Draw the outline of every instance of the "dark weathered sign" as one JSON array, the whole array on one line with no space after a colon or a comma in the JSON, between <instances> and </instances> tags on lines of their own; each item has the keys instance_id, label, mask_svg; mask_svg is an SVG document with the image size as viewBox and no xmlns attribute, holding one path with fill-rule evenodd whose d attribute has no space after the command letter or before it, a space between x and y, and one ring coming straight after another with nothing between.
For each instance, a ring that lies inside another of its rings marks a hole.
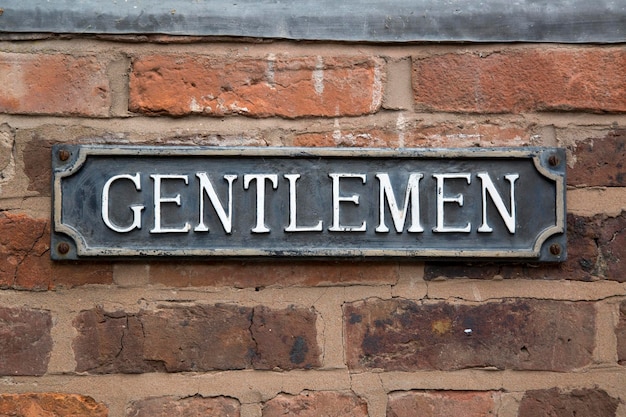
<instances>
[{"instance_id":1,"label":"dark weathered sign","mask_svg":"<svg viewBox=\"0 0 626 417\"><path fill-rule=\"evenodd\" d=\"M56 145L53 150L53 200L54 226L51 252L54 259L76 259L101 256L177 256L244 257L267 256L300 257L387 257L513 259L557 261L565 259L565 155L563 149L543 148L473 149L454 150L424 149L388 150L360 149L132 147Z\"/></svg>"}]
</instances>

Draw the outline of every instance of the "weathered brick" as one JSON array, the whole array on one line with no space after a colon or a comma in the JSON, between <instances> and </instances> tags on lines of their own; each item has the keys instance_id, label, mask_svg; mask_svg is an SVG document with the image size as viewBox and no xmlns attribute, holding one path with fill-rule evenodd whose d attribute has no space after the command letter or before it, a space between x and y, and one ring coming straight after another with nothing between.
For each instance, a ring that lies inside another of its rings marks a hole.
<instances>
[{"instance_id":1,"label":"weathered brick","mask_svg":"<svg viewBox=\"0 0 626 417\"><path fill-rule=\"evenodd\" d=\"M565 111L626 112L626 76L623 70L626 65L626 48L526 48L496 51L479 51L464 53L453 53L417 58L413 60L413 85L415 102L420 110L456 112L497 113L514 113L534 111Z\"/></svg>"},{"instance_id":2,"label":"weathered brick","mask_svg":"<svg viewBox=\"0 0 626 417\"><path fill-rule=\"evenodd\" d=\"M10 166L15 156L14 147L15 149L15 130L10 127L7 123L2 123L0 126L0 184L5 181L10 172L6 171Z\"/></svg>"},{"instance_id":3,"label":"weathered brick","mask_svg":"<svg viewBox=\"0 0 626 417\"><path fill-rule=\"evenodd\" d=\"M353 284L396 284L398 277L398 268L396 262L370 262L330 261L321 262L303 261L244 262L238 261L206 262L173 262L152 262L149 272L150 282L174 287L197 286L232 286L238 288L261 288L271 286L318 286L342 284L346 285Z\"/></svg>"},{"instance_id":4,"label":"weathered brick","mask_svg":"<svg viewBox=\"0 0 626 417\"><path fill-rule=\"evenodd\" d=\"M428 417L483 417L496 415L496 399L500 394L496 392L475 392L453 391L410 391L408 392L397 392L389 394L387 409L387 417L409 417L413 416Z\"/></svg>"},{"instance_id":5,"label":"weathered brick","mask_svg":"<svg viewBox=\"0 0 626 417\"><path fill-rule=\"evenodd\" d=\"M427 262L425 266L425 280L431 280L441 278L456 278L460 277L476 279L492 279L495 275L503 278L528 279L538 279L591 281L601 279L626 282L626 273L622 259L626 259L626 217L623 213L616 217L609 217L605 215L597 215L593 217L585 217L568 214L567 219L568 256L566 261L558 264L508 264L479 262L471 263Z\"/></svg>"},{"instance_id":6,"label":"weathered brick","mask_svg":"<svg viewBox=\"0 0 626 417\"><path fill-rule=\"evenodd\" d=\"M573 153L573 166L569 167L567 173L567 181L569 185L576 186L617 186L621 187L626 185L626 130L614 130L610 134L603 138L591 138L576 144Z\"/></svg>"},{"instance_id":7,"label":"weathered brick","mask_svg":"<svg viewBox=\"0 0 626 417\"><path fill-rule=\"evenodd\" d=\"M199 371L218 369L243 369L249 367L250 357L255 350L254 341L250 334L251 308L228 305L217 305L215 306L202 306L187 308L176 308L164 309L151 313L143 313L138 316L143 332L143 355L147 361L163 364L166 372Z\"/></svg>"},{"instance_id":8,"label":"weathered brick","mask_svg":"<svg viewBox=\"0 0 626 417\"><path fill-rule=\"evenodd\" d=\"M562 417L568 417L572 416L581 417L615 417L618 405L621 401L608 395L605 391L597 389L579 389L568 392L563 392L557 388L552 389L527 391L521 401L518 413L518 417L534 417L539 416Z\"/></svg>"},{"instance_id":9,"label":"weathered brick","mask_svg":"<svg viewBox=\"0 0 626 417\"><path fill-rule=\"evenodd\" d=\"M72 343L77 364L76 371L99 374L112 373L174 372L243 369L308 368L319 364L314 315L310 310L296 308L274 311L262 307L252 308L229 305L165 308L131 314L122 311L108 312L96 309L81 312L73 322L79 334Z\"/></svg>"},{"instance_id":10,"label":"weathered brick","mask_svg":"<svg viewBox=\"0 0 626 417\"><path fill-rule=\"evenodd\" d=\"M365 129L337 130L330 132L309 132L298 134L294 139L294 146L311 147L399 147L399 136L400 132L393 129L387 129L373 128L371 129Z\"/></svg>"},{"instance_id":11,"label":"weathered brick","mask_svg":"<svg viewBox=\"0 0 626 417\"><path fill-rule=\"evenodd\" d=\"M351 416L358 417L368 417L368 411L366 402L352 393L328 392L321 391L319 392L306 392L295 396L282 394L265 403L262 413L262 417L277 417L286 415L304 417L316 417L320 416L329 417Z\"/></svg>"},{"instance_id":12,"label":"weathered brick","mask_svg":"<svg viewBox=\"0 0 626 417\"><path fill-rule=\"evenodd\" d=\"M184 398L170 397L157 397L139 400L131 403L127 409L126 415L129 417L169 417L174 416L197 417L240 417L240 403L235 399L224 397L211 397L207 398L196 395L196 396Z\"/></svg>"},{"instance_id":13,"label":"weathered brick","mask_svg":"<svg viewBox=\"0 0 626 417\"><path fill-rule=\"evenodd\" d=\"M52 320L50 312L41 310L35 310L24 308L18 308L0 307L0 375L33 375L37 376L45 374L52 349L52 340L51 336Z\"/></svg>"},{"instance_id":14,"label":"weathered brick","mask_svg":"<svg viewBox=\"0 0 626 417\"><path fill-rule=\"evenodd\" d=\"M49 255L50 229L50 224L48 220L32 218L22 214L13 214L9 212L1 212L0 217L0 259L7 260L0 263L0 288L36 290L45 290L60 287L72 287L87 284L112 284L112 264L93 262L82 263L70 262L65 263L52 262Z\"/></svg>"},{"instance_id":15,"label":"weathered brick","mask_svg":"<svg viewBox=\"0 0 626 417\"><path fill-rule=\"evenodd\" d=\"M51 196L51 183L52 177L51 162L51 150L54 143L51 141L43 139L39 137L35 137L34 139L27 142L24 148L22 155L24 163L24 171L29 180L28 191L34 191L38 193L42 196Z\"/></svg>"},{"instance_id":16,"label":"weathered brick","mask_svg":"<svg viewBox=\"0 0 626 417\"><path fill-rule=\"evenodd\" d=\"M96 402L93 398L75 394L51 393L25 393L23 394L0 394L0 415L4 416L21 417L70 417L74 416L89 417L108 417L108 409L104 404Z\"/></svg>"},{"instance_id":17,"label":"weathered brick","mask_svg":"<svg viewBox=\"0 0 626 417\"><path fill-rule=\"evenodd\" d=\"M408 147L435 147L518 146L531 145L535 140L536 135L534 127L530 126L523 127L516 124L499 124L488 122L429 123L420 121L412 122L407 121L384 127L338 129L327 132L308 132L296 134L293 140L293 146L314 147Z\"/></svg>"},{"instance_id":18,"label":"weathered brick","mask_svg":"<svg viewBox=\"0 0 626 417\"><path fill-rule=\"evenodd\" d=\"M348 365L353 370L381 368L385 370L454 370L472 368L494 367L498 369L567 371L591 364L594 345L595 313L593 304L521 299L472 305L416 302L398 299L388 300L371 299L366 301L352 303L344 305L344 324L346 332L346 353Z\"/></svg>"},{"instance_id":19,"label":"weathered brick","mask_svg":"<svg viewBox=\"0 0 626 417\"><path fill-rule=\"evenodd\" d=\"M220 56L164 55L139 56L133 60L130 78L130 111L144 113L162 113L177 116L192 114L203 114L217 116L236 114L258 117L279 116L290 118L309 116L354 116L376 112L382 104L383 61L368 56L356 57L310 57L292 58L270 57L266 59L248 58L232 58Z\"/></svg>"},{"instance_id":20,"label":"weathered brick","mask_svg":"<svg viewBox=\"0 0 626 417\"><path fill-rule=\"evenodd\" d=\"M2 89L0 96L0 112L16 114L44 114L107 117L111 102L109 82L106 73L107 62L102 58L94 56L76 56L61 54L31 54L0 52L0 85Z\"/></svg>"},{"instance_id":21,"label":"weathered brick","mask_svg":"<svg viewBox=\"0 0 626 417\"><path fill-rule=\"evenodd\" d=\"M626 365L626 301L623 301L620 305L620 310L619 321L616 330L617 343L618 359L619 364Z\"/></svg>"},{"instance_id":22,"label":"weathered brick","mask_svg":"<svg viewBox=\"0 0 626 417\"><path fill-rule=\"evenodd\" d=\"M316 340L316 313L312 310L305 310L292 307L282 310L274 310L264 307L257 307L254 311L253 323L251 329L252 335L257 345L256 353L253 359L254 369L272 369L277 367L284 370L288 370L296 368L312 368L320 366L319 350Z\"/></svg>"}]
</instances>

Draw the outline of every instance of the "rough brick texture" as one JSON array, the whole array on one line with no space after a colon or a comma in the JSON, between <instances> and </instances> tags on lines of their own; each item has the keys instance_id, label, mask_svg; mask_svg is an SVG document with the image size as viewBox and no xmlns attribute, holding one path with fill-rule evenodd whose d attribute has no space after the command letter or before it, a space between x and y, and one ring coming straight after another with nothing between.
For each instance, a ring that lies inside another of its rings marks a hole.
<instances>
[{"instance_id":1,"label":"rough brick texture","mask_svg":"<svg viewBox=\"0 0 626 417\"><path fill-rule=\"evenodd\" d=\"M141 311L135 314L128 314L124 312L106 312L96 309L81 312L75 319L74 324L79 333L73 343L78 371L100 374L111 373L176 372L257 368L262 369L286 369L319 367L319 351L316 340L315 314L309 310L294 308L275 311L263 308L240 307L232 305L216 305L173 308L162 308L157 311Z\"/></svg>"},{"instance_id":2,"label":"rough brick texture","mask_svg":"<svg viewBox=\"0 0 626 417\"><path fill-rule=\"evenodd\" d=\"M318 57L284 58L271 56L266 59L245 58L235 59L221 56L156 55L134 58L130 80L130 111L142 113L162 113L177 116L192 114L205 114L215 116L238 114L256 117L280 116L291 118L306 116L351 116L372 113L380 108L382 101L383 65L381 60L368 57Z\"/></svg>"},{"instance_id":3,"label":"rough brick texture","mask_svg":"<svg viewBox=\"0 0 626 417\"><path fill-rule=\"evenodd\" d=\"M450 112L502 113L514 113L540 111L626 112L626 77L623 70L626 66L626 49L622 48L523 48L490 52L450 53L433 56L415 58L413 64L413 85L415 102L419 109Z\"/></svg>"},{"instance_id":4,"label":"rough brick texture","mask_svg":"<svg viewBox=\"0 0 626 417\"><path fill-rule=\"evenodd\" d=\"M389 395L387 410L387 417L410 417L414 416L425 417L483 417L496 415L496 405L495 398L500 394L489 392L468 392L442 391L427 392L413 391L411 392L396 392Z\"/></svg>"},{"instance_id":5,"label":"rough brick texture","mask_svg":"<svg viewBox=\"0 0 626 417\"><path fill-rule=\"evenodd\" d=\"M52 349L52 340L51 336L52 318L50 312L23 308L16 308L0 307L0 375L42 375L46 373L49 359Z\"/></svg>"},{"instance_id":6,"label":"rough brick texture","mask_svg":"<svg viewBox=\"0 0 626 417\"><path fill-rule=\"evenodd\" d=\"M402 147L454 147L495 146L518 146L532 144L534 134L532 128L506 124L500 125L490 122L479 123L475 122L439 123L415 122L404 121L400 119L395 125L381 127L336 129L329 132L311 132L297 133L293 140L293 145L308 147L389 147L393 148Z\"/></svg>"},{"instance_id":7,"label":"rough brick texture","mask_svg":"<svg viewBox=\"0 0 626 417\"><path fill-rule=\"evenodd\" d=\"M320 416L329 417L341 417L345 416L364 417L368 416L367 402L351 393L327 392L307 392L296 396L284 395L280 395L267 402L264 406L262 416L265 417L276 417L288 415L302 417L316 417Z\"/></svg>"},{"instance_id":8,"label":"rough brick texture","mask_svg":"<svg viewBox=\"0 0 626 417\"><path fill-rule=\"evenodd\" d=\"M189 398L163 397L150 398L133 402L128 407L126 415L129 417L169 417L174 416L197 417L240 417L240 405L237 400L230 398L222 397L206 398L199 396L187 397Z\"/></svg>"},{"instance_id":9,"label":"rough brick texture","mask_svg":"<svg viewBox=\"0 0 626 417\"><path fill-rule=\"evenodd\" d=\"M0 59L0 112L19 114L45 114L91 116L100 117L108 116L111 101L109 83L106 73L107 62L100 58L92 56L81 57L61 54L28 54L1 52Z\"/></svg>"},{"instance_id":10,"label":"rough brick texture","mask_svg":"<svg viewBox=\"0 0 626 417\"><path fill-rule=\"evenodd\" d=\"M510 264L478 262L474 263L459 263L427 262L425 268L425 280L431 280L443 277L448 278L456 278L461 277L477 279L490 279L497 276L509 279L538 279L591 281L601 279L626 282L626 271L622 259L626 259L626 217L623 211L618 217L611 217L604 215L598 215L591 217L576 216L571 214L567 216L568 256L566 262L555 264Z\"/></svg>"},{"instance_id":11,"label":"rough brick texture","mask_svg":"<svg viewBox=\"0 0 626 417\"><path fill-rule=\"evenodd\" d=\"M386 300L370 299L344 305L344 323L346 331L346 350L348 366L353 370L375 369L411 371L418 370L453 370L472 368L494 367L498 369L568 371L591 364L594 345L595 313L593 304L517 299L473 305L442 303L418 303L400 299Z\"/></svg>"},{"instance_id":12,"label":"rough brick texture","mask_svg":"<svg viewBox=\"0 0 626 417\"><path fill-rule=\"evenodd\" d=\"M150 273L150 282L175 287L198 286L231 286L237 288L261 288L269 286L320 286L342 284L346 285L355 284L396 284L398 277L398 268L396 262L371 262L329 261L324 263L307 261L277 261L271 263L261 262L224 261L220 262L160 262L151 264Z\"/></svg>"},{"instance_id":13,"label":"rough brick texture","mask_svg":"<svg viewBox=\"0 0 626 417\"><path fill-rule=\"evenodd\" d=\"M60 263L51 261L49 252L50 236L49 220L35 219L25 215L0 212L0 259L5 259L0 264L0 288L39 290L45 290L57 287L72 287L85 284L107 284L112 282L112 264L92 262L82 263Z\"/></svg>"},{"instance_id":14,"label":"rough brick texture","mask_svg":"<svg viewBox=\"0 0 626 417\"><path fill-rule=\"evenodd\" d=\"M519 408L518 417L534 417L539 416L562 417L616 417L617 408L620 402L619 400L608 395L605 391L596 389L580 389L569 392L562 392L556 388L555 389L527 391L523 397Z\"/></svg>"},{"instance_id":15,"label":"rough brick texture","mask_svg":"<svg viewBox=\"0 0 626 417\"><path fill-rule=\"evenodd\" d=\"M298 309L294 307L283 310L273 310L266 307L256 307L254 311L253 324L251 328L252 336L256 345L256 350L253 360L254 369L269 369L278 368L282 369L309 368L319 366L319 352L315 338L315 332L316 314L311 310Z\"/></svg>"},{"instance_id":16,"label":"rough brick texture","mask_svg":"<svg viewBox=\"0 0 626 417\"><path fill-rule=\"evenodd\" d=\"M618 356L618 360L621 365L626 365L626 301L623 301L620 305L620 312L618 325L616 329L617 343Z\"/></svg>"},{"instance_id":17,"label":"rough brick texture","mask_svg":"<svg viewBox=\"0 0 626 417\"><path fill-rule=\"evenodd\" d=\"M4 416L19 417L102 417L108 417L108 408L103 404L97 402L90 397L73 394L51 393L25 393L23 394L0 394L0 415Z\"/></svg>"},{"instance_id":18,"label":"rough brick texture","mask_svg":"<svg viewBox=\"0 0 626 417\"><path fill-rule=\"evenodd\" d=\"M604 138L591 138L576 144L573 154L573 166L567 170L567 181L569 185L576 186L599 186L622 187L626 185L626 130L614 130L609 135Z\"/></svg>"}]
</instances>

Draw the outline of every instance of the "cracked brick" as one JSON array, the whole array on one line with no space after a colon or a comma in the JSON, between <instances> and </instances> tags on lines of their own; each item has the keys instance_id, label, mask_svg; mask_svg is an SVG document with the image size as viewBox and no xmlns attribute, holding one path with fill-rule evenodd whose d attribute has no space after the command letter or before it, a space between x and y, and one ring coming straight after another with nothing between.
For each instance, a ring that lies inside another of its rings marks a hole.
<instances>
[{"instance_id":1,"label":"cracked brick","mask_svg":"<svg viewBox=\"0 0 626 417\"><path fill-rule=\"evenodd\" d=\"M282 310L277 310L219 304L182 307L162 307L155 311L142 310L137 313L127 313L123 311L107 312L97 308L80 312L73 322L78 334L73 343L77 371L97 374L120 373L169 372L200 372L212 370L249 369L303 369L320 366L315 325L315 313L309 310L295 307Z\"/></svg>"},{"instance_id":2,"label":"cracked brick","mask_svg":"<svg viewBox=\"0 0 626 417\"><path fill-rule=\"evenodd\" d=\"M58 287L71 287L87 284L112 284L112 265L101 262L52 262L49 255L50 233L50 224L48 220L42 219L35 219L23 214L16 214L9 212L0 212L0 259L5 259L5 262L0 262L0 288L5 288L25 290L46 290Z\"/></svg>"}]
</instances>

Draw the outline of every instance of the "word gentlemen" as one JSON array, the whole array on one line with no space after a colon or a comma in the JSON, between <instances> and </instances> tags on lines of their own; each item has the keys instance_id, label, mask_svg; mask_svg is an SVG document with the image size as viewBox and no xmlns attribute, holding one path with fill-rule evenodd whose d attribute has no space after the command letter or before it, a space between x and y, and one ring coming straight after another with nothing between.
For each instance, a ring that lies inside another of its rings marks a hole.
<instances>
[{"instance_id":1,"label":"word gentlemen","mask_svg":"<svg viewBox=\"0 0 626 417\"><path fill-rule=\"evenodd\" d=\"M255 234L271 233L273 227L267 224L268 206L286 207L282 228L285 233L301 233L322 232L325 228L330 232L364 232L373 227L376 233L403 232L424 233L424 202L433 201L427 206L434 224L428 225L434 233L470 233L473 229L480 233L491 233L495 224L501 225L511 234L516 234L516 182L520 177L519 173L508 173L497 179L485 172L443 172L428 174L421 172L408 172L403 180L387 172L371 174L355 172L330 172L302 185L304 174L296 173L282 174L274 173L212 174L205 172L196 172L185 174L123 173L110 176L104 183L101 195L101 217L107 228L119 233L130 233L149 225L151 234L184 233L191 232L212 233L205 219L212 216L219 221L220 228L227 234L232 234L238 211L238 199L254 200L253 220L249 226L249 232ZM474 225L469 216L464 216L462 209L469 193L475 201L480 201L480 222ZM127 207L133 215L124 221L114 220L110 214L112 205ZM192 210L185 208L186 218L176 215L179 223L166 218L165 209L169 213L174 213L183 205L195 204ZM327 194L328 198L324 208L317 200L303 199L302 195L313 195L318 193ZM318 206L314 211L324 216L301 222L302 213L310 212L312 204ZM144 214L148 206L152 218L148 220ZM145 182L149 183L150 193L144 192ZM326 189L326 191L312 190L312 186ZM350 221L343 213L351 211ZM285 199L277 205L275 199ZM492 221L493 216L498 217L497 222ZM453 210L454 220L449 218ZM119 192L112 190L116 185ZM373 219L369 213L376 213Z\"/></svg>"}]
</instances>

